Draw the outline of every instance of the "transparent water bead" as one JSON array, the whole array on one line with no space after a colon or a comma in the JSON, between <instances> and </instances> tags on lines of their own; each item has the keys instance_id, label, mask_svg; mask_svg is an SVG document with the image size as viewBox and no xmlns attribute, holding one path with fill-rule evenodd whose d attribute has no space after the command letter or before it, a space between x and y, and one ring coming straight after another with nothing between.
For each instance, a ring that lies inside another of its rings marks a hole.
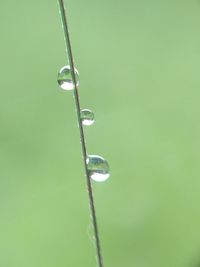
<instances>
[{"instance_id":1,"label":"transparent water bead","mask_svg":"<svg viewBox=\"0 0 200 267\"><path fill-rule=\"evenodd\" d=\"M109 165L107 161L102 157L97 155L89 155L87 158L86 162L87 164L87 168L89 172L90 178L95 181L100 182L102 182L108 179L110 175L109 172Z\"/></svg>"},{"instance_id":2,"label":"transparent water bead","mask_svg":"<svg viewBox=\"0 0 200 267\"><path fill-rule=\"evenodd\" d=\"M62 67L59 72L58 75L57 80L60 87L64 90L73 90L75 87L72 80L72 75L71 70L69 65ZM79 74L77 70L75 69L76 78L77 82L77 87L79 84Z\"/></svg>"},{"instance_id":3,"label":"transparent water bead","mask_svg":"<svg viewBox=\"0 0 200 267\"><path fill-rule=\"evenodd\" d=\"M82 109L81 112L81 116L82 124L88 126L94 123L94 114L91 110L87 109Z\"/></svg>"}]
</instances>

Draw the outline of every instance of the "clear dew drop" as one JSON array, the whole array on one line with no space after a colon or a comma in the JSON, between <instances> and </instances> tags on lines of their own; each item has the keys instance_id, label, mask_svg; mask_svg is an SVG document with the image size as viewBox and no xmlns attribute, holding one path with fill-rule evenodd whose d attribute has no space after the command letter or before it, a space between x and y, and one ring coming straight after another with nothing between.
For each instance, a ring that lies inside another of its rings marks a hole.
<instances>
[{"instance_id":1,"label":"clear dew drop","mask_svg":"<svg viewBox=\"0 0 200 267\"><path fill-rule=\"evenodd\" d=\"M72 79L72 75L71 70L69 65L62 67L59 72L58 75L57 80L60 87L64 90L73 90L75 86L74 85ZM77 82L77 87L79 84L79 74L77 70L75 69L76 78Z\"/></svg>"},{"instance_id":2,"label":"clear dew drop","mask_svg":"<svg viewBox=\"0 0 200 267\"><path fill-rule=\"evenodd\" d=\"M87 164L87 168L91 179L98 182L102 182L108 179L110 175L109 172L109 165L107 161L102 157L97 155L89 155L87 158L86 162Z\"/></svg>"},{"instance_id":3,"label":"clear dew drop","mask_svg":"<svg viewBox=\"0 0 200 267\"><path fill-rule=\"evenodd\" d=\"M93 124L94 122L94 114L91 110L87 109L82 109L81 112L80 116L81 115L82 124L88 126Z\"/></svg>"}]
</instances>

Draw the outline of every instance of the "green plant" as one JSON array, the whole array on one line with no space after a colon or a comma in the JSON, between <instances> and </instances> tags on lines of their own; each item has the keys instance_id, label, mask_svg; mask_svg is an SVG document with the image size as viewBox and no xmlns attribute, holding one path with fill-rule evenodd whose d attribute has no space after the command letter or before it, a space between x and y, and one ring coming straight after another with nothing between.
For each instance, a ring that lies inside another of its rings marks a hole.
<instances>
[{"instance_id":1,"label":"green plant","mask_svg":"<svg viewBox=\"0 0 200 267\"><path fill-rule=\"evenodd\" d=\"M101 250L99 234L96 215L93 193L91 179L97 181L101 181L106 180L109 176L109 166L106 160L99 156L92 156L87 154L86 145L84 134L83 125L88 125L92 124L94 120L93 113L89 110L81 110L80 104L80 100L78 90L79 81L78 80L78 71L75 69L71 43L69 33L67 18L63 0L59 0L59 5L64 33L66 44L69 63L69 66L64 66L60 71L58 75L58 82L62 89L67 90L73 90L77 115L79 129L80 131L80 138L82 149L83 160L85 169L85 173L87 182L87 186L90 204L92 221L94 230L94 234L96 247L97 258L99 267L103 267L103 259Z\"/></svg>"}]
</instances>

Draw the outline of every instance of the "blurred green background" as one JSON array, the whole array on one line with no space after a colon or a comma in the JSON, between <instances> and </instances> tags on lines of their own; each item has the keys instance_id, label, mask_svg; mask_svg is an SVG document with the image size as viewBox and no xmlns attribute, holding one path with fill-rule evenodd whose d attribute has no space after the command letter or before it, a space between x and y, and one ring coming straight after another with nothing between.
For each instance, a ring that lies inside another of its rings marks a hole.
<instances>
[{"instance_id":1,"label":"blurred green background","mask_svg":"<svg viewBox=\"0 0 200 267\"><path fill-rule=\"evenodd\" d=\"M94 190L105 263L105 267L200 267L200 166L199 161L200 139L199 107L200 87L200 1L179 0L126 0L78 1L66 0L75 62L80 74L80 88L81 104L83 108L90 108L95 112L96 124L85 129L88 150L90 154L98 154L105 157L110 163L112 177L105 183L94 183ZM71 92L64 92L59 89L56 80L58 70L66 63L65 48L57 1L0 1L0 48L1 69L0 89L0 267L33 267L96 266L91 234L88 201L73 97Z\"/></svg>"}]
</instances>

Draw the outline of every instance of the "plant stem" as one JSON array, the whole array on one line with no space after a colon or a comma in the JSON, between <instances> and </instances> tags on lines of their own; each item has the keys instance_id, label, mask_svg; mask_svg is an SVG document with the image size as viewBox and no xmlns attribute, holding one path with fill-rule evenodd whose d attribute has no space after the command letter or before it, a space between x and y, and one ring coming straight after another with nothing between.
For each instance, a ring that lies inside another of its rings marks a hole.
<instances>
[{"instance_id":1,"label":"plant stem","mask_svg":"<svg viewBox=\"0 0 200 267\"><path fill-rule=\"evenodd\" d=\"M71 71L72 79L74 86L74 91L73 89L77 114L79 130L80 130L80 139L82 148L82 152L85 170L85 172L87 183L87 187L91 212L94 231L95 242L96 246L96 252L97 256L98 264L99 267L103 267L103 260L101 250L99 234L96 215L94 200L92 186L91 181L87 167L86 158L87 160L87 154L86 145L83 128L81 118L81 112L79 95L78 91L77 82L75 71L74 62L71 45L67 20L66 12L64 4L64 0L58 0L59 4L59 7L61 15L62 22L64 33L67 50L68 58Z\"/></svg>"}]
</instances>

